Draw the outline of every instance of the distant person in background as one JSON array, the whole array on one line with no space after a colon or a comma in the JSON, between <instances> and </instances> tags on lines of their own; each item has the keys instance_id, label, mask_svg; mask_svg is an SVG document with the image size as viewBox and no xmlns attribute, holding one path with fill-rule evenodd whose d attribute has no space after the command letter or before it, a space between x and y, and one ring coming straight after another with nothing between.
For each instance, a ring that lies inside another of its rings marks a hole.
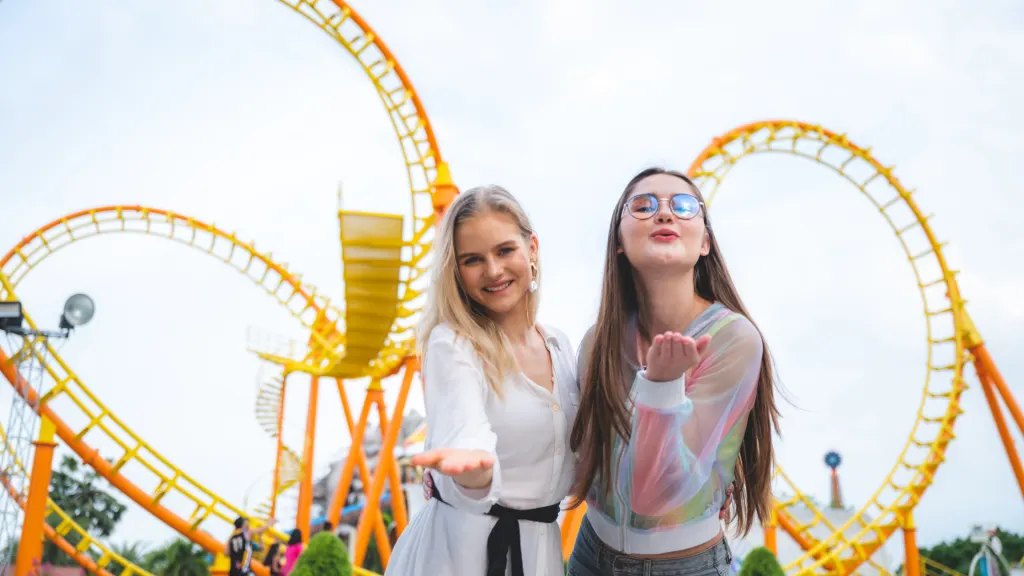
<instances>
[{"instance_id":1,"label":"distant person in background","mask_svg":"<svg viewBox=\"0 0 1024 576\"><path fill-rule=\"evenodd\" d=\"M271 576L283 576L284 570L285 555L283 551L283 544L279 542L274 542L269 548L263 563L268 567Z\"/></svg>"},{"instance_id":2,"label":"distant person in background","mask_svg":"<svg viewBox=\"0 0 1024 576\"><path fill-rule=\"evenodd\" d=\"M296 528L291 531L284 555L285 560L282 574L286 575L290 574L298 558L302 552L304 547L303 542L302 533L300 529Z\"/></svg>"},{"instance_id":3,"label":"distant person in background","mask_svg":"<svg viewBox=\"0 0 1024 576\"><path fill-rule=\"evenodd\" d=\"M235 529L228 541L228 555L230 563L229 576L248 576L252 574L251 565L253 550L252 537L261 535L275 524L277 520L271 519L264 526L252 531L248 518L238 517L234 522Z\"/></svg>"},{"instance_id":4,"label":"distant person in background","mask_svg":"<svg viewBox=\"0 0 1024 576\"><path fill-rule=\"evenodd\" d=\"M321 527L321 531L333 534L334 530L333 523L328 520L322 523Z\"/></svg>"}]
</instances>

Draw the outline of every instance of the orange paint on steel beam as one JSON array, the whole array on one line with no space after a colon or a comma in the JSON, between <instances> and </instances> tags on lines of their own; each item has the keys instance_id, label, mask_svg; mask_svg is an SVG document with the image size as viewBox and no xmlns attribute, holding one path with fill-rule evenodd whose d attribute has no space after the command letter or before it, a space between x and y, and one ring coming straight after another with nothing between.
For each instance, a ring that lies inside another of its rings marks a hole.
<instances>
[{"instance_id":1,"label":"orange paint on steel beam","mask_svg":"<svg viewBox=\"0 0 1024 576\"><path fill-rule=\"evenodd\" d=\"M407 525L407 514L405 506L404 491L402 487L399 469L393 455L389 453L388 476L390 484L392 515L395 523L398 536L402 533ZM380 421L383 423L387 421L387 416L384 401L377 402ZM402 414L395 415L399 420L399 427L401 424ZM378 459L378 467L384 455L381 454Z\"/></svg>"},{"instance_id":2,"label":"orange paint on steel beam","mask_svg":"<svg viewBox=\"0 0 1024 576\"><path fill-rule=\"evenodd\" d=\"M916 543L916 527L914 524L912 514L908 514L904 520L903 527L905 560L904 565L904 576L920 576L921 559L918 547Z\"/></svg>"},{"instance_id":3,"label":"orange paint on steel beam","mask_svg":"<svg viewBox=\"0 0 1024 576\"><path fill-rule=\"evenodd\" d=\"M336 379L338 389L351 440L351 445L338 484L335 489L334 494L327 517L330 522L336 526L340 525L341 512L343 505L347 498L353 474L353 467L357 468L363 486L369 486L371 481L368 463L362 444L363 434L355 434L356 427L353 425L350 407L343 385L343 380ZM390 556L390 545L387 529L384 523L382 514L378 511L374 519L374 533L378 551L382 558ZM366 421L372 404L367 397L360 416L361 425L359 429L365 431Z\"/></svg>"},{"instance_id":4,"label":"orange paint on steel beam","mask_svg":"<svg viewBox=\"0 0 1024 576\"><path fill-rule=\"evenodd\" d=\"M395 415L390 421L381 446L380 455L372 484L368 493L368 500L358 523L354 555L354 564L358 566L362 564L368 546L370 527L370 519L379 509L379 503L387 477L388 469L393 460L393 452L400 429L401 421L412 380L414 375L419 369L418 361L414 358L407 358L405 362L405 372L394 410ZM386 568L386 562L382 557L382 562Z\"/></svg>"},{"instance_id":5,"label":"orange paint on steel beam","mask_svg":"<svg viewBox=\"0 0 1024 576\"><path fill-rule=\"evenodd\" d=\"M764 546L774 554L777 555L777 530L778 516L775 508L773 505L772 507L769 521L763 525L764 537Z\"/></svg>"},{"instance_id":6,"label":"orange paint on steel beam","mask_svg":"<svg viewBox=\"0 0 1024 576\"><path fill-rule=\"evenodd\" d=\"M797 527L791 523L790 518L785 515L780 514L776 516L778 525L782 527L794 540L803 550L811 551L814 550L812 557L820 561L827 557L826 551L820 551L821 545L816 545L819 550L815 550L816 546L811 541L805 534L801 533ZM834 563L831 559L823 561L823 566L830 571L834 571Z\"/></svg>"},{"instance_id":7,"label":"orange paint on steel beam","mask_svg":"<svg viewBox=\"0 0 1024 576\"><path fill-rule=\"evenodd\" d=\"M35 572L37 567L41 565L42 559L45 517L52 470L53 453L56 446L54 441L55 429L49 418L42 416L38 440L32 443L35 447L28 494L24 508L25 516L17 554L15 576L27 576Z\"/></svg>"},{"instance_id":8,"label":"orange paint on steel beam","mask_svg":"<svg viewBox=\"0 0 1024 576\"><path fill-rule=\"evenodd\" d=\"M581 523L586 511L586 504L585 502L576 507L566 510L560 527L563 561L567 562L573 549Z\"/></svg>"},{"instance_id":9,"label":"orange paint on steel beam","mask_svg":"<svg viewBox=\"0 0 1024 576\"><path fill-rule=\"evenodd\" d=\"M158 503L149 495L114 469L113 465L101 456L98 451L77 437L72 429L46 404L41 404L39 410L40 415L48 418L53 422L58 437L80 457L85 464L90 466L122 493L146 509L161 521L208 551L213 553L226 551L226 544L205 531L193 530L189 522L167 508ZM39 399L38 394L18 372L2 349L0 349L0 371L14 387L29 403L37 403ZM259 576L269 576L269 572L265 566L255 561L251 564L253 572Z\"/></svg>"},{"instance_id":10,"label":"orange paint on steel beam","mask_svg":"<svg viewBox=\"0 0 1024 576\"><path fill-rule=\"evenodd\" d=\"M1024 497L1024 468L1000 406L996 394L995 386L992 381L989 374L977 365L976 366L982 389L1001 440L1003 444L1022 495Z\"/></svg>"},{"instance_id":11,"label":"orange paint on steel beam","mask_svg":"<svg viewBox=\"0 0 1024 576\"><path fill-rule=\"evenodd\" d=\"M984 370L990 377L992 382L1002 397L1007 408L1021 433L1024 434L1024 414L1017 403L1004 379L993 361L984 344L981 344L970 349L971 352L975 359L976 366L980 363Z\"/></svg>"},{"instance_id":12,"label":"orange paint on steel beam","mask_svg":"<svg viewBox=\"0 0 1024 576\"><path fill-rule=\"evenodd\" d=\"M346 394L339 379L338 387L347 422L349 426L351 442L349 452L341 472L327 516L330 521L336 525L340 524L341 511L347 498L355 468L359 462L359 456L363 455L363 463L365 463L365 454L362 447L365 430L372 405L370 396L373 392L372 387L367 392L357 423L353 426L351 422L351 415ZM364 490L370 485L364 481Z\"/></svg>"},{"instance_id":13,"label":"orange paint on steel beam","mask_svg":"<svg viewBox=\"0 0 1024 576\"><path fill-rule=\"evenodd\" d=\"M303 532L304 540L308 541L311 533L310 518L313 496L313 459L318 402L319 376L311 376L303 455L301 464L302 474L300 480L296 526Z\"/></svg>"}]
</instances>

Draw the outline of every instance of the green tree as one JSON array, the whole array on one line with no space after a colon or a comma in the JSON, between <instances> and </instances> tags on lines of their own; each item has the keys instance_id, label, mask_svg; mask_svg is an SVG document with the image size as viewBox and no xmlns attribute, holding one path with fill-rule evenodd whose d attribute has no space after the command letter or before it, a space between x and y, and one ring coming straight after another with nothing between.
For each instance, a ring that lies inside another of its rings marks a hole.
<instances>
[{"instance_id":1,"label":"green tree","mask_svg":"<svg viewBox=\"0 0 1024 576\"><path fill-rule=\"evenodd\" d=\"M784 572L776 557L771 551L764 547L759 547L754 549L746 555L739 574L741 576L784 576Z\"/></svg>"},{"instance_id":2,"label":"green tree","mask_svg":"<svg viewBox=\"0 0 1024 576\"><path fill-rule=\"evenodd\" d=\"M126 511L126 506L118 501L106 491L107 483L92 469L79 463L73 456L65 455L61 460L59 467L52 472L49 497L70 517L91 535L95 537L109 537ZM62 566L77 565L77 563L61 551L58 547L47 540L44 544L42 563ZM73 545L77 545L77 539L71 533L67 536ZM60 518L48 518L47 520L51 525Z\"/></svg>"},{"instance_id":3,"label":"green tree","mask_svg":"<svg viewBox=\"0 0 1024 576\"><path fill-rule=\"evenodd\" d=\"M163 547L152 551L146 554L142 566L149 571L162 576L209 576L209 566L206 560L207 554L205 550L188 540L179 537L172 540Z\"/></svg>"},{"instance_id":4,"label":"green tree","mask_svg":"<svg viewBox=\"0 0 1024 576\"><path fill-rule=\"evenodd\" d=\"M980 545L971 541L967 538L959 538L951 542L943 542L931 548L923 548L919 550L921 555L964 574L968 573L971 561L980 549ZM1012 565L1020 562L1024 556L1024 536L1008 532L997 528L996 533L1002 544L1002 556Z\"/></svg>"},{"instance_id":5,"label":"green tree","mask_svg":"<svg viewBox=\"0 0 1024 576\"><path fill-rule=\"evenodd\" d=\"M121 556L127 561L137 566L144 567L146 562L146 556L148 552L148 545L143 542L125 542L121 544L116 544L111 546L112 551ZM117 576L122 572L122 569L111 566L107 570Z\"/></svg>"},{"instance_id":6,"label":"green tree","mask_svg":"<svg viewBox=\"0 0 1024 576\"><path fill-rule=\"evenodd\" d=\"M376 541L376 535L371 532L371 537L364 558L362 568L373 572L384 573L383 561L380 556ZM393 521L390 511L386 509L381 511L385 527L391 528Z\"/></svg>"},{"instance_id":7,"label":"green tree","mask_svg":"<svg viewBox=\"0 0 1024 576\"><path fill-rule=\"evenodd\" d=\"M290 576L351 576L353 570L346 548L339 538L333 534L326 532L321 532L311 538L306 548L299 557Z\"/></svg>"}]
</instances>

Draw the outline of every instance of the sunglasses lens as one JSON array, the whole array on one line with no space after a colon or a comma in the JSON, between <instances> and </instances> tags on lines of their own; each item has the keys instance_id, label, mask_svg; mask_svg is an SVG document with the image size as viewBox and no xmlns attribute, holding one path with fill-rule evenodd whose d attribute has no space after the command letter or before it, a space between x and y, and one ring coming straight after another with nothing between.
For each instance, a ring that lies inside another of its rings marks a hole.
<instances>
[{"instance_id":1,"label":"sunglasses lens","mask_svg":"<svg viewBox=\"0 0 1024 576\"><path fill-rule=\"evenodd\" d=\"M700 209L700 203L694 196L686 194L678 194L672 197L672 210L675 215L682 219L691 219L699 213Z\"/></svg>"},{"instance_id":2,"label":"sunglasses lens","mask_svg":"<svg viewBox=\"0 0 1024 576\"><path fill-rule=\"evenodd\" d=\"M657 198L649 194L642 194L633 197L629 203L628 209L632 215L640 219L645 219L650 217L658 211L659 205Z\"/></svg>"}]
</instances>

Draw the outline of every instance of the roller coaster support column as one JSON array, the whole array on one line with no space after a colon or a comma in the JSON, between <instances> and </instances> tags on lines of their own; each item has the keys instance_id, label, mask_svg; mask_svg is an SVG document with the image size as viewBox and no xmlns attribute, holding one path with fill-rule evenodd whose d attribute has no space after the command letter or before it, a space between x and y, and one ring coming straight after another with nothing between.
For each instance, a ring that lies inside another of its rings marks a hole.
<instances>
[{"instance_id":1,"label":"roller coaster support column","mask_svg":"<svg viewBox=\"0 0 1024 576\"><path fill-rule=\"evenodd\" d=\"M43 527L51 477L53 453L56 446L55 439L56 428L53 422L46 416L41 416L41 425L38 440L33 443L35 448L29 488L25 509L25 517L17 555L15 576L25 576L38 573L41 564L43 545Z\"/></svg>"},{"instance_id":2,"label":"roller coaster support column","mask_svg":"<svg viewBox=\"0 0 1024 576\"><path fill-rule=\"evenodd\" d=\"M440 162L437 167L437 174L432 185L432 197L435 214L438 222L458 193L458 189L454 184L451 178L450 171L446 162Z\"/></svg>"},{"instance_id":3,"label":"roller coaster support column","mask_svg":"<svg viewBox=\"0 0 1024 576\"><path fill-rule=\"evenodd\" d=\"M904 538L905 557L904 568L904 576L920 576L921 561L919 551L916 542L916 527L914 523L912 512L908 512L902 522L902 527Z\"/></svg>"},{"instance_id":4,"label":"roller coaster support column","mask_svg":"<svg viewBox=\"0 0 1024 576\"><path fill-rule=\"evenodd\" d=\"M973 357L973 363L995 423L1023 497L1024 497L1024 467L1022 463L996 395L998 392L1020 431L1024 435L1024 417L1005 381L999 372L985 346L984 342L967 313L964 309L961 313L964 327L964 341Z\"/></svg>"},{"instance_id":5,"label":"roller coaster support column","mask_svg":"<svg viewBox=\"0 0 1024 576\"><path fill-rule=\"evenodd\" d=\"M352 481L353 471L357 466L365 492L371 484L370 471L363 446L363 442L367 421L372 405L383 396L379 379L374 378L368 387L362 410L357 424L353 423L351 411L342 380L337 379L337 385L351 439L350 449L334 492L327 518L336 526L340 526L341 512L347 498ZM374 518L374 533L376 545L381 558L388 558L390 553L390 545L382 514L378 510Z\"/></svg>"},{"instance_id":6,"label":"roller coaster support column","mask_svg":"<svg viewBox=\"0 0 1024 576\"><path fill-rule=\"evenodd\" d=\"M398 535L405 529L408 520L405 505L405 498L396 496L397 495L404 496L399 469L395 464L394 459L389 451L389 462L388 475L392 497L391 504L393 517ZM382 430L385 429L388 419L385 407L384 402L377 402L378 412ZM401 419L402 414L395 414L399 420L398 424L400 435Z\"/></svg>"},{"instance_id":7,"label":"roller coaster support column","mask_svg":"<svg viewBox=\"0 0 1024 576\"><path fill-rule=\"evenodd\" d=\"M403 413L414 374L419 371L419 363L417 357L408 357L404 363L404 374L393 414L389 422L382 443L372 484L369 488L366 505L358 523L353 562L355 566L361 566L368 546L370 528L373 517L379 510L379 504L385 484L389 481L386 476L394 471L395 466L393 453L400 431ZM402 493L392 494L393 507L402 500ZM382 556L382 564L386 567L388 559Z\"/></svg>"},{"instance_id":8,"label":"roller coaster support column","mask_svg":"<svg viewBox=\"0 0 1024 576\"><path fill-rule=\"evenodd\" d=\"M769 520L763 527L764 533L764 546L773 553L777 555L777 511L773 502Z\"/></svg>"},{"instance_id":9,"label":"roller coaster support column","mask_svg":"<svg viewBox=\"0 0 1024 576\"><path fill-rule=\"evenodd\" d=\"M302 473L298 501L298 507L296 519L296 526L302 531L304 540L308 542L311 530L310 517L313 498L313 459L318 397L319 376L312 375L310 385L310 390L302 465Z\"/></svg>"},{"instance_id":10,"label":"roller coaster support column","mask_svg":"<svg viewBox=\"0 0 1024 576\"><path fill-rule=\"evenodd\" d=\"M563 561L567 562L570 555L571 555L581 522L585 514L587 507L586 503L584 502L578 506L567 510L563 516L561 526L561 538Z\"/></svg>"}]
</instances>

